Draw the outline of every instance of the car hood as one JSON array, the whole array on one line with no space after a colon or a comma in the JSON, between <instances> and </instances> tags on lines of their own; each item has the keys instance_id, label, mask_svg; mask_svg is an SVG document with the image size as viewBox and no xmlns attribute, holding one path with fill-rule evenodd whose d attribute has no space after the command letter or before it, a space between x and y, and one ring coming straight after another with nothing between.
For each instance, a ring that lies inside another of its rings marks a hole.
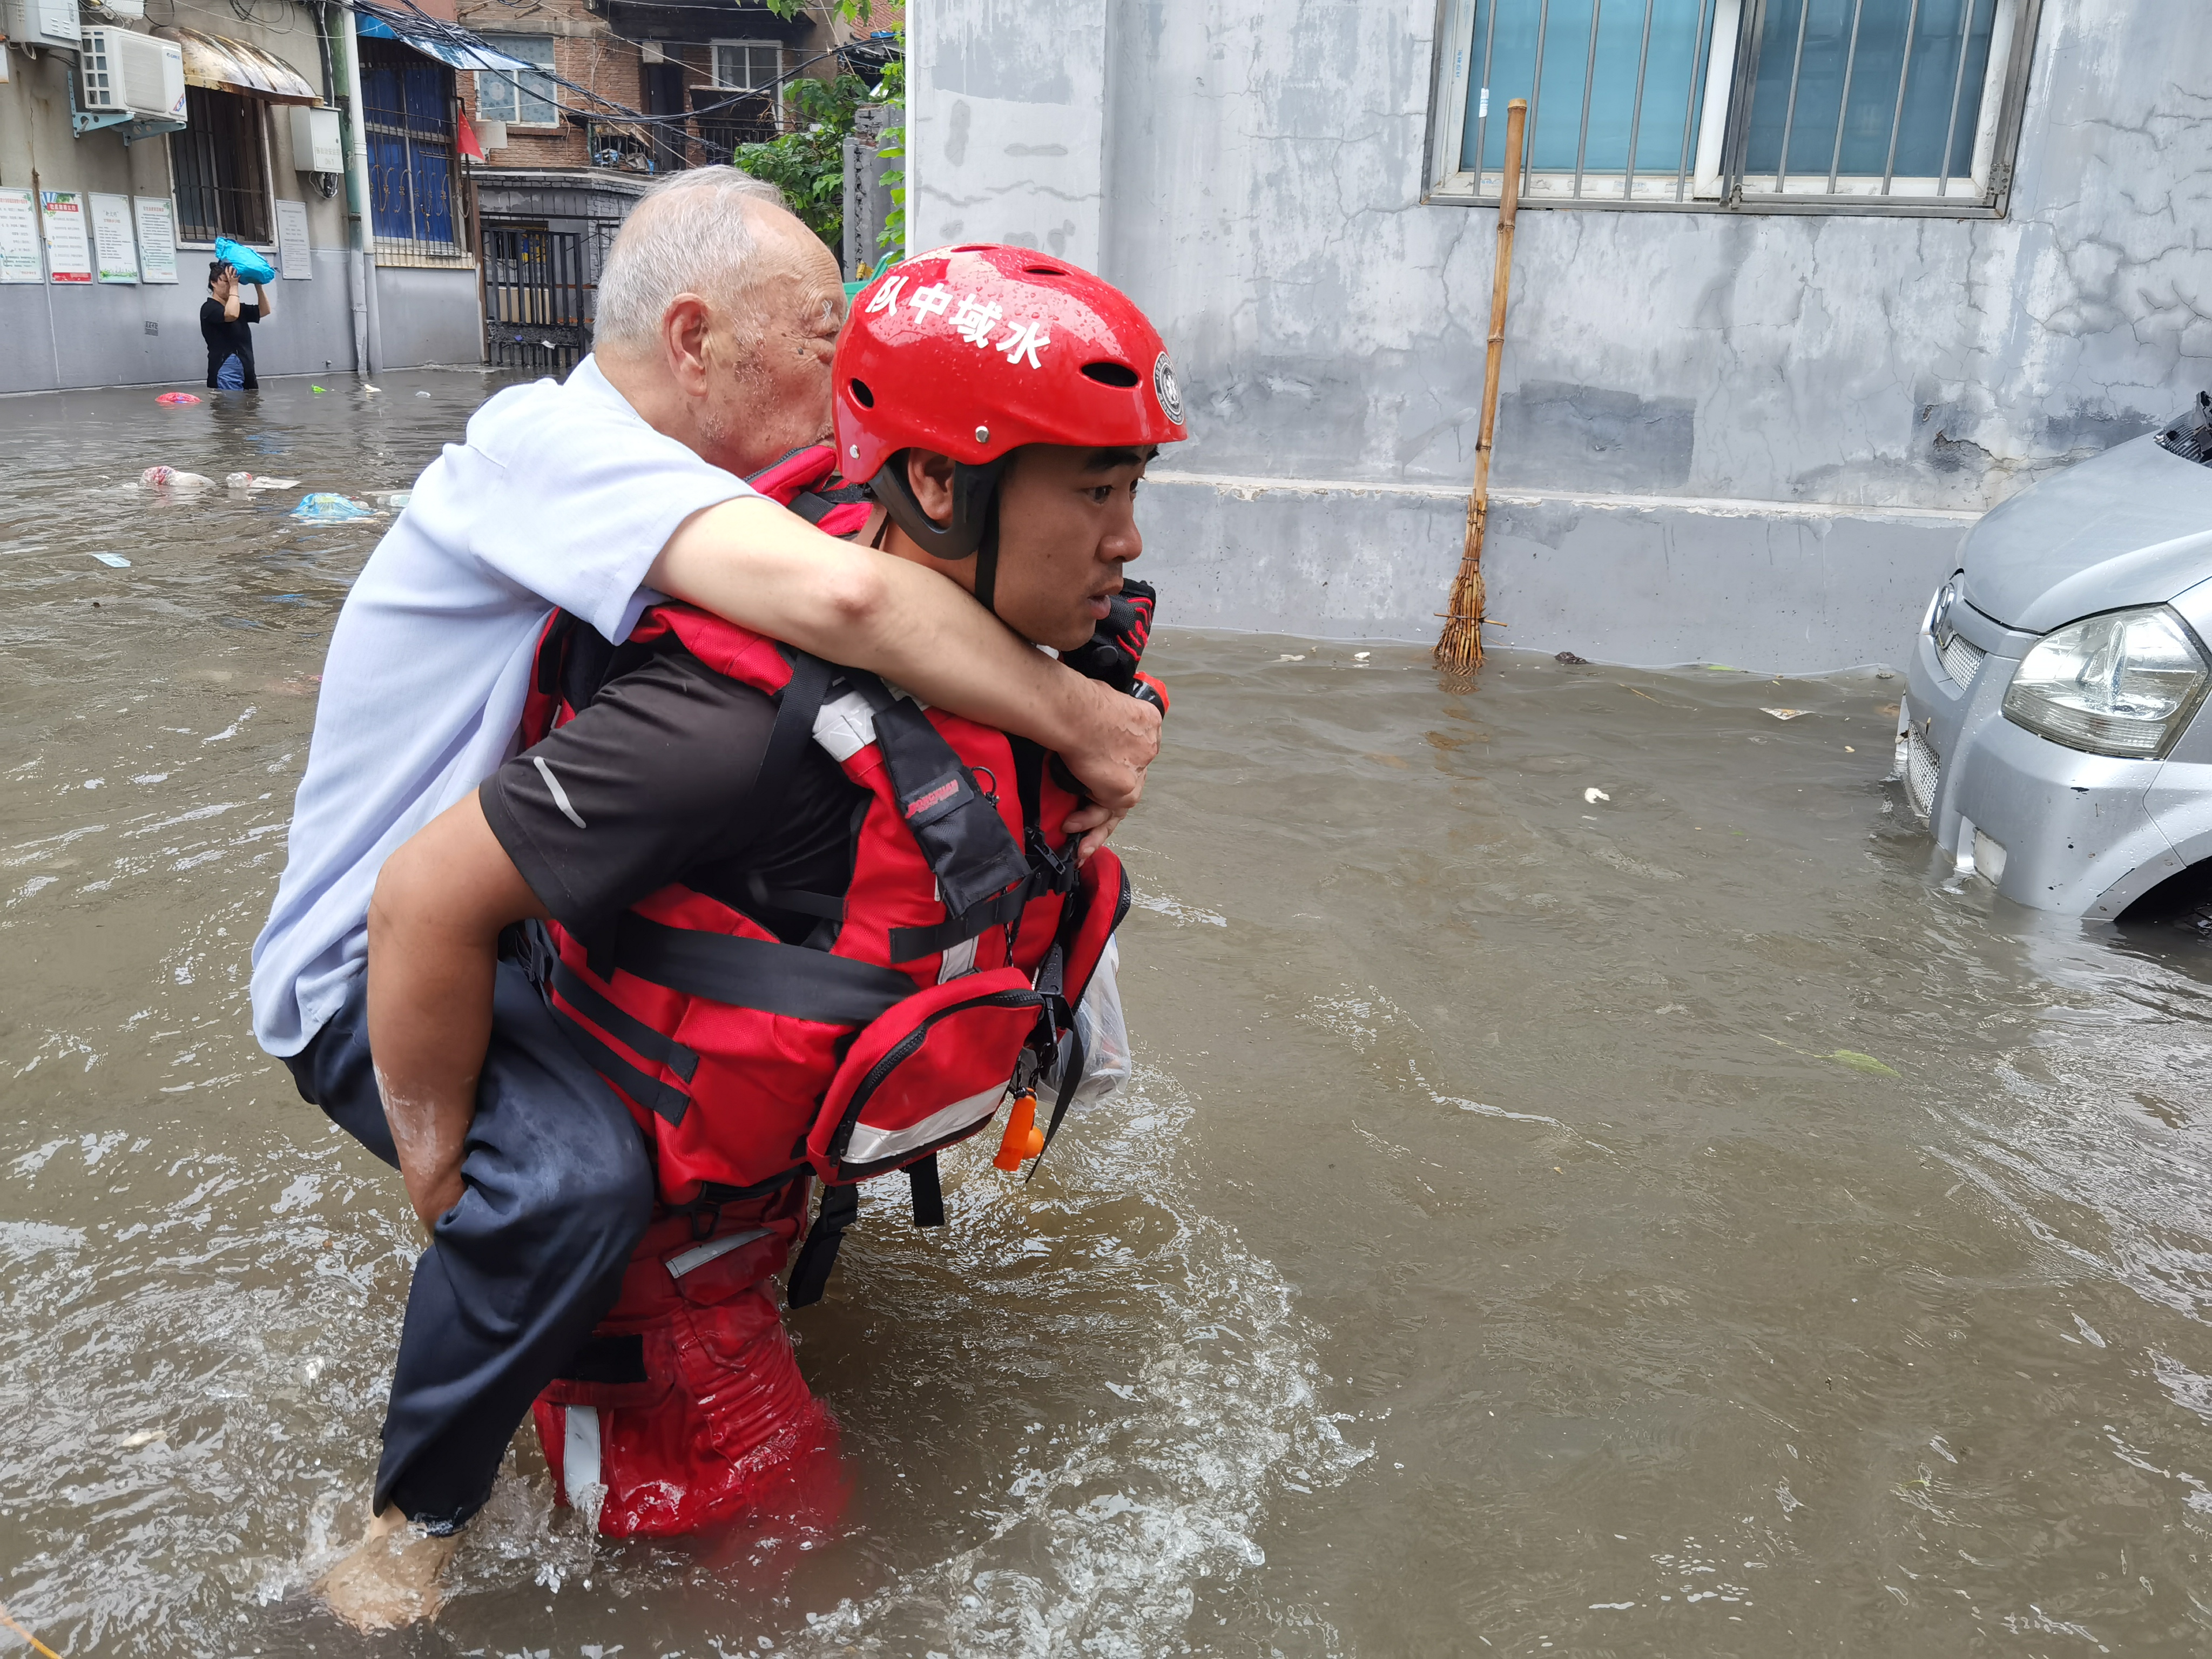
<instances>
[{"instance_id":1,"label":"car hood","mask_svg":"<svg viewBox=\"0 0 2212 1659\"><path fill-rule=\"evenodd\" d=\"M2147 434L2039 482L1978 520L1963 544L1964 596L1978 611L2009 627L2039 634L2082 617L2120 607L2164 603L2212 575L2212 470L2160 448Z\"/></svg>"}]
</instances>

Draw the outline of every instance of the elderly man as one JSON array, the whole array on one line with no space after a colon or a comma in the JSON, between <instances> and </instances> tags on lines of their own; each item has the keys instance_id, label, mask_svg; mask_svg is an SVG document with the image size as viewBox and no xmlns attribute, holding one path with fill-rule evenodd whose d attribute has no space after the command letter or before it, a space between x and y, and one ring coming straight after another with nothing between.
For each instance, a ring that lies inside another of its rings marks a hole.
<instances>
[{"instance_id":1,"label":"elderly man","mask_svg":"<svg viewBox=\"0 0 2212 1659\"><path fill-rule=\"evenodd\" d=\"M825 434L842 291L827 251L760 185L731 168L680 174L642 198L611 252L600 283L597 351L565 381L508 390L487 404L418 483L412 503L363 568L335 629L282 883L253 958L256 1036L291 1068L302 1094L395 1167L389 1112L368 1054L364 966L368 899L387 854L488 776L513 750L542 622L556 605L619 641L657 595L676 596L775 638L884 675L926 701L1057 750L1098 802L1067 822L1094 842L1134 799L1158 738L1156 713L1036 653L949 583L890 556L827 537L739 480ZM603 1218L643 1212L651 1194L598 1189L633 1177L601 1138L627 1129L594 1078L578 1075L541 1000L502 995L478 1086L480 1106L459 1200L442 1213L415 1275L386 1425L378 1533L409 1519L441 1546L484 1500L492 1469L473 1453L491 1427L501 1444L542 1382L534 1370L571 1353L603 1310L549 1291L549 1279L618 1271L633 1238ZM357 1557L332 1578L332 1602L363 1624L419 1613L441 1548L404 1547L403 1534ZM500 1132L562 1142L562 1158L530 1160L533 1190L518 1190Z\"/></svg>"}]
</instances>

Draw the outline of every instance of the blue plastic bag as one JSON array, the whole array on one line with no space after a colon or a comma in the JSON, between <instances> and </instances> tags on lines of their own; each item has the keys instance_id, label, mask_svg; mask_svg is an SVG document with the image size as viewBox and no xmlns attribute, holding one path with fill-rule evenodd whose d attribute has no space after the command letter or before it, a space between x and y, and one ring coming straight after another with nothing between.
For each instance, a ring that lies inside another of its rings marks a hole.
<instances>
[{"instance_id":1,"label":"blue plastic bag","mask_svg":"<svg viewBox=\"0 0 2212 1659\"><path fill-rule=\"evenodd\" d=\"M265 284L277 280L277 272L262 256L251 248L227 237L218 237L214 245L214 258L231 265L243 283Z\"/></svg>"},{"instance_id":2,"label":"blue plastic bag","mask_svg":"<svg viewBox=\"0 0 2212 1659\"><path fill-rule=\"evenodd\" d=\"M320 492L304 495L289 516L306 522L331 523L343 522L375 516L373 510L342 495Z\"/></svg>"}]
</instances>

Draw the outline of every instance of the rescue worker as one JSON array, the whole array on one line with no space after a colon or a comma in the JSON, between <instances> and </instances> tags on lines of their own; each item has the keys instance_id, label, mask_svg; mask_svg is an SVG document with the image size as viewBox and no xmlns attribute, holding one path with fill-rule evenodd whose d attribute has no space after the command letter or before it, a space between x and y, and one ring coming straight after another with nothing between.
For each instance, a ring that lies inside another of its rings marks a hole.
<instances>
[{"instance_id":1,"label":"rescue worker","mask_svg":"<svg viewBox=\"0 0 2212 1659\"><path fill-rule=\"evenodd\" d=\"M667 1533L727 1518L760 1501L828 1431L799 1376L768 1287L800 1237L814 1179L831 1181L789 1287L794 1304L818 1296L860 1178L908 1169L918 1223L938 1219L933 1153L990 1123L1011 1083L1035 1080L1068 1048L1073 1009L1127 903L1118 864L1104 851L1079 866L1068 823L1080 799L1047 751L686 606L653 609L619 647L558 617L540 647L524 749L385 862L369 915L368 1048L410 1197L435 1241L411 1296L374 1503L419 1613L435 1610L434 1573L532 1401L565 1494L605 1492L602 1531ZM1127 691L1150 616L1116 599L1140 547L1132 499L1158 445L1183 438L1181 401L1159 337L1126 297L1090 275L1021 248L968 246L905 261L861 295L833 363L836 446L778 469L812 484L801 513L959 585L1026 639L1073 656ZM405 1540L395 1491L428 1509L444 1535ZM578 1136L592 1147L593 1181L562 1182ZM872 512L829 472L836 462L869 486ZM341 1612L376 1601L334 1580ZM367 1550L348 1565L364 1578L386 1572ZM1058 1125L1012 1141L1029 1153Z\"/></svg>"}]
</instances>

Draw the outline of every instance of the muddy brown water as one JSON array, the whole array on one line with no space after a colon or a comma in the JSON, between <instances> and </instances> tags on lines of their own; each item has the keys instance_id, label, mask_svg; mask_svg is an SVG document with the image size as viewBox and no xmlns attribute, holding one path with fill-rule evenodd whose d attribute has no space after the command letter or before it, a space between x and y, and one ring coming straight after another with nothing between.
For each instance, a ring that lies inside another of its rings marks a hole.
<instances>
[{"instance_id":1,"label":"muddy brown water","mask_svg":"<svg viewBox=\"0 0 2212 1659\"><path fill-rule=\"evenodd\" d=\"M797 1316L802 1365L842 1417L853 1500L836 1536L726 1540L717 1553L596 1543L559 1511L527 1435L457 1565L455 1600L434 1629L369 1640L333 1625L305 1586L358 1524L416 1233L396 1178L323 1124L247 1035L246 955L278 874L331 619L377 531L294 525L288 494L165 498L131 483L148 463L298 477L301 489L404 488L492 384L475 373L269 385L254 404L159 410L149 391L0 400L0 772L8 784L0 890L0 1601L47 1644L70 1655L351 1654L2055 1655L2202 1651L2212 1619L2212 1226L2206 1222L2208 957L2190 939L2047 923L1945 879L1885 775L1897 679L1771 680L1705 669L1641 673L1495 655L1473 696L1444 693L1416 650L1164 631L1154 652L1176 696L1170 748L1122 841L1139 888L1123 969L1140 1067L1129 1099L1077 1122L1031 1188L959 1159L944 1237L917 1236L872 1200L825 1304Z\"/></svg>"}]
</instances>

